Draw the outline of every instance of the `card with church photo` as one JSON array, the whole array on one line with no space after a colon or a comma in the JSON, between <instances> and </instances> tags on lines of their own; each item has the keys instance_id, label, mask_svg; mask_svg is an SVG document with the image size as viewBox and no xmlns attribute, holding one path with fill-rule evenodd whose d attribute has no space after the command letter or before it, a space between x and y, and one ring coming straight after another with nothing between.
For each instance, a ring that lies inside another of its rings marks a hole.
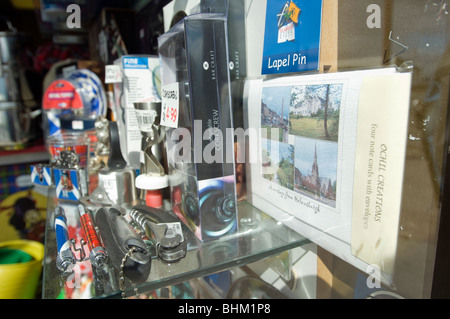
<instances>
[{"instance_id":1,"label":"card with church photo","mask_svg":"<svg viewBox=\"0 0 450 319\"><path fill-rule=\"evenodd\" d=\"M270 79L252 79L247 81L245 90L248 112L248 130L260 129L256 135L249 132L249 162L247 168L247 196L250 203L307 237L339 255L343 254L357 256L361 262L380 261L395 250L396 234L395 227L399 214L399 205L404 163L404 154L406 146L409 99L408 90L410 75L399 73L394 67L370 70L317 74L284 76ZM365 190L368 184L373 191L377 174L366 175L376 167L384 169L375 157L377 151L385 157L388 148L391 158L389 175L383 171L384 185L390 189L384 191L383 223L389 221L383 229L390 229L389 233L381 233L378 223L366 220L376 217L376 206L375 190L368 195ZM365 248L359 252L358 247L373 246L372 238L378 238L380 243L386 243L384 250L379 252L378 259L371 259ZM404 83L405 90L393 93L382 84L393 82ZM384 97L381 103L374 105L375 97ZM369 83L377 83L367 89L361 90ZM370 207L365 207L368 197L370 201ZM382 270L389 272L391 267Z\"/></svg>"}]
</instances>

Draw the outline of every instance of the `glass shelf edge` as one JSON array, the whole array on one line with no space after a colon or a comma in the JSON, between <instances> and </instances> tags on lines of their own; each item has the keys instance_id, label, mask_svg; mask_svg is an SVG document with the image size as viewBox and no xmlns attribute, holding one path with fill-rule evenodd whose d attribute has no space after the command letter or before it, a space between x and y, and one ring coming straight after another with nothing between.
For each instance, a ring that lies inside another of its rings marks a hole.
<instances>
[{"instance_id":1,"label":"glass shelf edge","mask_svg":"<svg viewBox=\"0 0 450 319\"><path fill-rule=\"evenodd\" d=\"M175 264L166 264L156 258L152 258L152 267L149 277L146 282L136 285L139 293L143 293L229 269L236 266L243 266L300 246L310 243L308 239L302 236L245 201L238 203L238 217L240 224L239 233L209 242L198 242L199 248L188 249L187 256ZM44 262L43 298L57 298L50 292L46 292L47 286L52 286L50 281L59 279L53 277L58 274L53 258L47 254L55 251L56 242L53 244L54 230L48 229L45 244L46 248L46 258L49 262ZM115 290L90 298L96 299L105 298L120 298L123 291ZM51 224L52 211L57 204L50 195L49 200L47 227ZM127 284L125 290L127 295L133 295L134 286Z\"/></svg>"}]
</instances>

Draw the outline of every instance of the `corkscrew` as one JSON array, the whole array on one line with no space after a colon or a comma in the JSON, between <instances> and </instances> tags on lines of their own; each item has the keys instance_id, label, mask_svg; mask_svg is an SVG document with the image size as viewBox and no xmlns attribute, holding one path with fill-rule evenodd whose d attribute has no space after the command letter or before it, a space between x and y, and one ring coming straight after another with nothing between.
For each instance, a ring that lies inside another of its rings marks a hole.
<instances>
[{"instance_id":1,"label":"corkscrew","mask_svg":"<svg viewBox=\"0 0 450 319\"><path fill-rule=\"evenodd\" d=\"M150 238L153 234L156 240L156 255L163 261L169 263L178 261L186 255L187 247L187 242L186 237L183 233L181 225L177 217L171 215L161 210L147 206L137 205L129 213L131 218L145 231L147 236Z\"/></svg>"},{"instance_id":2,"label":"corkscrew","mask_svg":"<svg viewBox=\"0 0 450 319\"><path fill-rule=\"evenodd\" d=\"M133 229L119 210L113 207L103 207L98 210L95 215L95 222L98 228L110 261L115 268L124 276L137 283L144 282L147 278L151 269L151 254L148 250L146 245L137 233Z\"/></svg>"}]
</instances>

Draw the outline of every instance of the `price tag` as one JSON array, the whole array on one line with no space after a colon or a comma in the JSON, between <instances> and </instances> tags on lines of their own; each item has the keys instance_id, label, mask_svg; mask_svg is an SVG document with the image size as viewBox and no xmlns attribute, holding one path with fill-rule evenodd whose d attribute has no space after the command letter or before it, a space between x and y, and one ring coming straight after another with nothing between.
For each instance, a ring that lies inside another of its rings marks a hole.
<instances>
[{"instance_id":1,"label":"price tag","mask_svg":"<svg viewBox=\"0 0 450 319\"><path fill-rule=\"evenodd\" d=\"M106 84L113 83L121 83L122 81L122 73L119 65L106 65L105 68L105 82Z\"/></svg>"},{"instance_id":2,"label":"price tag","mask_svg":"<svg viewBox=\"0 0 450 319\"><path fill-rule=\"evenodd\" d=\"M157 225L163 225L167 226L166 232L165 235L168 238L172 238L176 236L178 233L181 237L181 241L184 241L184 238L182 230L181 223L177 222L173 223L162 223Z\"/></svg>"},{"instance_id":3,"label":"price tag","mask_svg":"<svg viewBox=\"0 0 450 319\"><path fill-rule=\"evenodd\" d=\"M118 189L117 180L115 176L104 175L100 175L100 181L108 197L111 201L116 202L118 199Z\"/></svg>"},{"instance_id":4,"label":"price tag","mask_svg":"<svg viewBox=\"0 0 450 319\"><path fill-rule=\"evenodd\" d=\"M161 112L161 119L160 124L167 127L176 128L178 127L179 107L179 83L174 83L167 85L163 86L161 90L162 97Z\"/></svg>"},{"instance_id":5,"label":"price tag","mask_svg":"<svg viewBox=\"0 0 450 319\"><path fill-rule=\"evenodd\" d=\"M136 109L135 111L138 124L140 131L147 132L152 132L153 125L155 121L155 119L157 115L157 111L153 110L140 110Z\"/></svg>"},{"instance_id":6,"label":"price tag","mask_svg":"<svg viewBox=\"0 0 450 319\"><path fill-rule=\"evenodd\" d=\"M73 120L72 123L72 129L77 130L83 130L84 128L84 122L82 121L77 120Z\"/></svg>"}]
</instances>

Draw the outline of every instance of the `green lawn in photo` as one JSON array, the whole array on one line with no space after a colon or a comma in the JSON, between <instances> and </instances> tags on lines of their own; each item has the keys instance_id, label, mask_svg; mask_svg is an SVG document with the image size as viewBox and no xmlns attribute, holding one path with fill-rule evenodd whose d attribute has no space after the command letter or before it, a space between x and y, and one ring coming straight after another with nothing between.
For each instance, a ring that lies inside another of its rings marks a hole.
<instances>
[{"instance_id":1,"label":"green lawn in photo","mask_svg":"<svg viewBox=\"0 0 450 319\"><path fill-rule=\"evenodd\" d=\"M290 121L289 130L289 134L311 138L326 140L337 142L338 140L338 124L339 120L335 118L329 118L327 122L328 132L328 138L325 137L324 121L323 118L312 118L308 117L300 118L291 117L289 121Z\"/></svg>"}]
</instances>

